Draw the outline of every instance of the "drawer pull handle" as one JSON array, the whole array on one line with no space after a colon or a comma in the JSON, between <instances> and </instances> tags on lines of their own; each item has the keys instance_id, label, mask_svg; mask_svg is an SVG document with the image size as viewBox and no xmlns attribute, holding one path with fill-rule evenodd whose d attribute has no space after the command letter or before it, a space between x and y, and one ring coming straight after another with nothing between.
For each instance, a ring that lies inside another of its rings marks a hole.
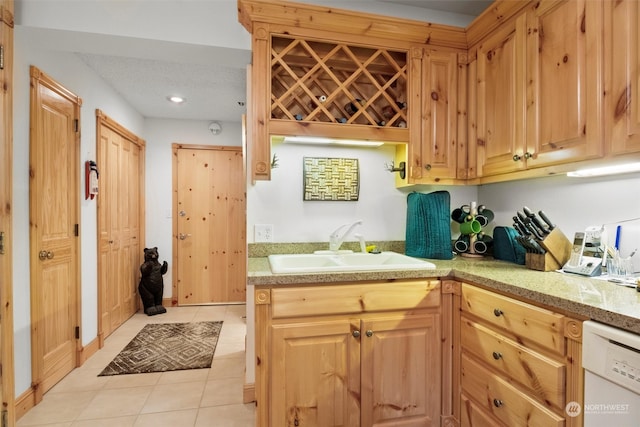
<instances>
[{"instance_id":1,"label":"drawer pull handle","mask_svg":"<svg viewBox=\"0 0 640 427\"><path fill-rule=\"evenodd\" d=\"M503 404L503 402L499 399L493 399L493 402L494 406L498 408L502 406Z\"/></svg>"},{"instance_id":2,"label":"drawer pull handle","mask_svg":"<svg viewBox=\"0 0 640 427\"><path fill-rule=\"evenodd\" d=\"M495 360L498 360L502 358L502 354L499 352L493 352L492 355Z\"/></svg>"},{"instance_id":3,"label":"drawer pull handle","mask_svg":"<svg viewBox=\"0 0 640 427\"><path fill-rule=\"evenodd\" d=\"M493 310L493 312L496 317L501 317L499 316L503 315L503 311L497 308Z\"/></svg>"},{"instance_id":4,"label":"drawer pull handle","mask_svg":"<svg viewBox=\"0 0 640 427\"><path fill-rule=\"evenodd\" d=\"M357 338L360 337L360 331L358 330L354 330L352 333L353 337Z\"/></svg>"}]
</instances>

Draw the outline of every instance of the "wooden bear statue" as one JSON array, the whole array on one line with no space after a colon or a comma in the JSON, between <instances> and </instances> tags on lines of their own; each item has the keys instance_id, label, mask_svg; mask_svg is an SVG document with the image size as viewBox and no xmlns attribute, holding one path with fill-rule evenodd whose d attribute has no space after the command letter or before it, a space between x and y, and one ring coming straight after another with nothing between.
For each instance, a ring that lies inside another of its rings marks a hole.
<instances>
[{"instance_id":1,"label":"wooden bear statue","mask_svg":"<svg viewBox=\"0 0 640 427\"><path fill-rule=\"evenodd\" d=\"M163 290L164 286L162 276L167 272L168 266L166 260L161 265L158 260L159 256L157 247L144 249L144 263L140 266L141 278L138 288L143 305L145 314L150 316L158 314L166 313L166 308L162 306Z\"/></svg>"}]
</instances>

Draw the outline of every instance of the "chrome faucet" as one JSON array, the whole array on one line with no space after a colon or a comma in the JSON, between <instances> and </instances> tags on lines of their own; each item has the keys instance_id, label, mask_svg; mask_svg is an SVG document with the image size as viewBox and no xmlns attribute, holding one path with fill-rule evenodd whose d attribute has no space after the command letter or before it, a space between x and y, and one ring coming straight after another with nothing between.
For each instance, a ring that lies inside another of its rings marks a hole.
<instances>
[{"instance_id":1,"label":"chrome faucet","mask_svg":"<svg viewBox=\"0 0 640 427\"><path fill-rule=\"evenodd\" d=\"M331 234L329 240L329 247L331 251L338 251L341 245L346 238L357 225L361 225L363 221L359 220L352 223L343 224L339 227L333 232ZM346 227L348 227L346 231L341 235L340 234L341 230Z\"/></svg>"}]
</instances>

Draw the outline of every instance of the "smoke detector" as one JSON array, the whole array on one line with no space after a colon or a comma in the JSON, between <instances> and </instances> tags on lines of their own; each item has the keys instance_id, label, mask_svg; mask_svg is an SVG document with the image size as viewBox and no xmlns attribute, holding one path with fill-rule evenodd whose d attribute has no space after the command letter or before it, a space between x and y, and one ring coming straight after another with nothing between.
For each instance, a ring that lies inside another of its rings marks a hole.
<instances>
[{"instance_id":1,"label":"smoke detector","mask_svg":"<svg viewBox=\"0 0 640 427\"><path fill-rule=\"evenodd\" d=\"M222 129L222 127L220 123L216 121L213 121L209 123L209 130L213 135L217 135L221 133Z\"/></svg>"}]
</instances>

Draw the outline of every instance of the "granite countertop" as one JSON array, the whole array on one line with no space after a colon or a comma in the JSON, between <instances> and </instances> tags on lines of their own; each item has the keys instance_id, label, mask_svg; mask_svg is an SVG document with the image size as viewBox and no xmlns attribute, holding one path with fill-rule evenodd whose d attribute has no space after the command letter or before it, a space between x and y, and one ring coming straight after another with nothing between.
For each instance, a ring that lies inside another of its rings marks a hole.
<instances>
[{"instance_id":1,"label":"granite countertop","mask_svg":"<svg viewBox=\"0 0 640 427\"><path fill-rule=\"evenodd\" d=\"M274 285L331 283L418 278L450 278L471 283L537 303L573 316L595 320L640 334L640 293L634 289L598 279L563 273L534 271L522 266L502 261L487 259L474 259L457 257L450 261L438 260L428 260L436 265L435 270L390 271L339 273L291 274L272 274L267 257L250 257L248 265L248 285Z\"/></svg>"}]
</instances>

